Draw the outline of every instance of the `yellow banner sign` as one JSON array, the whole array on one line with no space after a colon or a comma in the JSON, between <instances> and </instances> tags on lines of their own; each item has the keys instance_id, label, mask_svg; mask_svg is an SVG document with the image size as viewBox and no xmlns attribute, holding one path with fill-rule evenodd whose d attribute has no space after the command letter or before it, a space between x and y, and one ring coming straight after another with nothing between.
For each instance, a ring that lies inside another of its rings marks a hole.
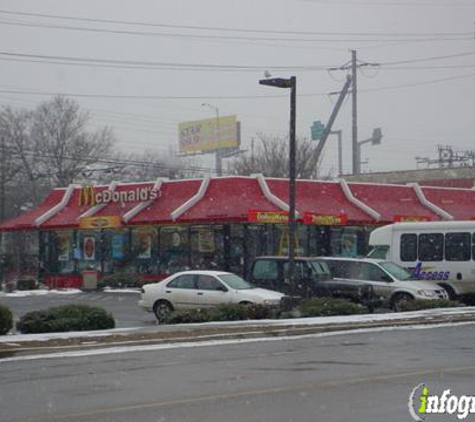
<instances>
[{"instance_id":1,"label":"yellow banner sign","mask_svg":"<svg viewBox=\"0 0 475 422\"><path fill-rule=\"evenodd\" d=\"M288 223L289 219L288 212L283 211L279 212L272 212L260 211L250 210L248 213L248 221L252 222L261 223L275 224L284 223Z\"/></svg>"},{"instance_id":2,"label":"yellow banner sign","mask_svg":"<svg viewBox=\"0 0 475 422\"><path fill-rule=\"evenodd\" d=\"M180 152L189 152L212 151L224 148L234 148L239 146L237 116L225 116L223 117L184 122L180 123L178 128L179 132L179 148Z\"/></svg>"},{"instance_id":3,"label":"yellow banner sign","mask_svg":"<svg viewBox=\"0 0 475 422\"><path fill-rule=\"evenodd\" d=\"M304 223L314 225L347 225L347 218L346 214L332 215L315 214L310 212L304 212Z\"/></svg>"},{"instance_id":4,"label":"yellow banner sign","mask_svg":"<svg viewBox=\"0 0 475 422\"><path fill-rule=\"evenodd\" d=\"M427 216L418 216L400 215L396 215L392 218L394 222L420 222L431 221L431 218Z\"/></svg>"},{"instance_id":5,"label":"yellow banner sign","mask_svg":"<svg viewBox=\"0 0 475 422\"><path fill-rule=\"evenodd\" d=\"M89 217L81 218L79 222L79 229L103 229L116 228L121 226L122 224L121 216L100 216L98 217Z\"/></svg>"}]
</instances>

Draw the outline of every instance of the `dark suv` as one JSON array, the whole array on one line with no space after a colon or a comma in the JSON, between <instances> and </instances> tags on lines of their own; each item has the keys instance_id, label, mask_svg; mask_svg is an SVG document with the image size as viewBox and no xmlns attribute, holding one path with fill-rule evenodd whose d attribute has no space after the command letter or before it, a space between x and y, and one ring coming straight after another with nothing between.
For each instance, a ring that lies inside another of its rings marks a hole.
<instances>
[{"instance_id":1,"label":"dark suv","mask_svg":"<svg viewBox=\"0 0 475 422\"><path fill-rule=\"evenodd\" d=\"M327 296L348 299L358 303L368 304L373 308L376 303L375 296L371 285L354 280L337 280L332 278L328 264L319 258L307 257L295 257L295 274L294 289L289 284L288 274L289 268L289 262L288 257L282 256L264 256L255 258L251 268L250 281L257 286L281 292L290 295L297 295L305 298Z\"/></svg>"}]
</instances>

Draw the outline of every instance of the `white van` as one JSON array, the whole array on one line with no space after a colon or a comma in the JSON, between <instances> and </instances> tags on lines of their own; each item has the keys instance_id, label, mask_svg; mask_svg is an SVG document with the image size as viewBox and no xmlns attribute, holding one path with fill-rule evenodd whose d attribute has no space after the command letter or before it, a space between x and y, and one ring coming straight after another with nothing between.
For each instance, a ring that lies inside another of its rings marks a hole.
<instances>
[{"instance_id":1,"label":"white van","mask_svg":"<svg viewBox=\"0 0 475 422\"><path fill-rule=\"evenodd\" d=\"M423 280L432 281L445 288L451 298L475 294L475 221L442 221L440 222L426 222L396 223L375 229L370 235L369 243L372 248L367 257L371 258L386 259L405 267L411 271L413 277Z\"/></svg>"}]
</instances>

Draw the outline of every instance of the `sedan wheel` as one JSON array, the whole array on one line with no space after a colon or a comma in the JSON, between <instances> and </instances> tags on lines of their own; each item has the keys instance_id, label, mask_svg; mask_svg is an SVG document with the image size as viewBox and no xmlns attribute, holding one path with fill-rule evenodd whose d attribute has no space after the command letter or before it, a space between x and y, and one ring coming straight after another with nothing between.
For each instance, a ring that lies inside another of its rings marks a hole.
<instances>
[{"instance_id":1,"label":"sedan wheel","mask_svg":"<svg viewBox=\"0 0 475 422\"><path fill-rule=\"evenodd\" d=\"M164 301L159 301L161 302L157 302L154 306L153 311L157 319L159 324L165 323L168 318L173 310L171 305L169 303Z\"/></svg>"}]
</instances>

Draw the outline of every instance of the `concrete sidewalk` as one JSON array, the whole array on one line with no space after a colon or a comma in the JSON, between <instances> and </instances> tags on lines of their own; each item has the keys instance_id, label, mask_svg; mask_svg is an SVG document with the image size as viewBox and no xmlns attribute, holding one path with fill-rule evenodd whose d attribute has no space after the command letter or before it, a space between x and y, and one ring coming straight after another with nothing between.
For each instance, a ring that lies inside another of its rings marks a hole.
<instances>
[{"instance_id":1,"label":"concrete sidewalk","mask_svg":"<svg viewBox=\"0 0 475 422\"><path fill-rule=\"evenodd\" d=\"M397 327L468 322L475 322L475 307L435 309L414 312L383 314L374 314L277 320L245 321L171 325L159 325L139 328L119 329L101 331L14 335L0 336L0 359L15 356L112 347L196 342L214 340L243 339L291 336L384 327Z\"/></svg>"}]
</instances>

